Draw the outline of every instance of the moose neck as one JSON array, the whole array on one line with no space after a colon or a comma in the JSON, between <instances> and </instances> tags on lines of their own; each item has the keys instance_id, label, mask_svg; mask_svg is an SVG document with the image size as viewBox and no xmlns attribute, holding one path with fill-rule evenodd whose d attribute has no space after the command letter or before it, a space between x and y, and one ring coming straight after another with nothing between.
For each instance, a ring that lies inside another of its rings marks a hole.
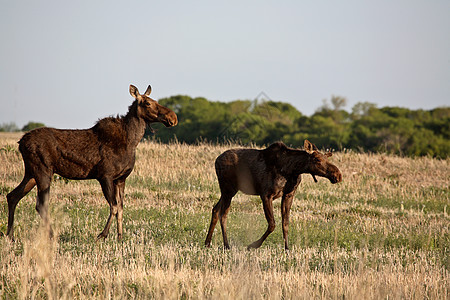
<instances>
[{"instance_id":1,"label":"moose neck","mask_svg":"<svg viewBox=\"0 0 450 300\"><path fill-rule=\"evenodd\" d=\"M144 119L140 118L137 113L138 105L136 100L130 107L129 111L124 117L124 126L127 133L127 146L135 149L143 137L145 132L146 127L146 123Z\"/></svg>"},{"instance_id":2,"label":"moose neck","mask_svg":"<svg viewBox=\"0 0 450 300\"><path fill-rule=\"evenodd\" d=\"M308 153L305 152L307 151L299 150L289 150L284 157L281 158L282 162L282 165L286 166L285 169L288 173L292 174L296 174L309 173L308 168Z\"/></svg>"}]
</instances>

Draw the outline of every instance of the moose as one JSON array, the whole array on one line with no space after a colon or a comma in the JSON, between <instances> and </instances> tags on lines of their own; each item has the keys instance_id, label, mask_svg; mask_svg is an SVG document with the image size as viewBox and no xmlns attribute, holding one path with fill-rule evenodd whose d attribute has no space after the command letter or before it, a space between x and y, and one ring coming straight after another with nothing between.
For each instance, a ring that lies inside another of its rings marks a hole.
<instances>
[{"instance_id":1,"label":"moose","mask_svg":"<svg viewBox=\"0 0 450 300\"><path fill-rule=\"evenodd\" d=\"M260 239L248 245L248 249L260 247L264 241L275 228L275 222L273 212L273 200L282 197L281 207L282 221L282 227L285 250L289 250L288 237L289 214L295 192L301 181L301 174L306 173L312 175L313 179L317 182L316 176L326 177L334 184L342 181L341 171L327 159L332 153L321 154L316 146L307 140L304 140L304 150L291 149L281 142L277 142L262 150L252 149L230 149L218 156L215 162L215 168L221 193L220 199L213 208L211 221L205 243L205 247L210 247L214 228L220 218L224 246L226 250L230 248L227 236L226 223L231 201L239 190L248 195L259 195L262 201L265 216L269 226Z\"/></svg>"},{"instance_id":2,"label":"moose","mask_svg":"<svg viewBox=\"0 0 450 300\"><path fill-rule=\"evenodd\" d=\"M144 94L140 94L136 86L130 85L129 91L134 100L125 116L109 117L101 119L91 128L80 130L67 130L44 127L33 130L25 134L19 141L19 149L23 158L25 171L22 182L12 191L7 195L8 211L8 220L7 235L13 240L13 228L15 208L20 200L36 185L38 189L36 203L36 209L43 221L50 229L48 215L48 204L51 181L54 173L68 179L80 180L89 179L96 179L100 184L104 195L110 207L110 214L103 230L96 239L107 239L113 216L116 216L117 224L118 241L122 239L123 204L125 181L134 168L136 147L143 137L148 124L159 122L170 128L178 124L177 116L173 111L150 98L151 88L150 84Z\"/></svg>"}]
</instances>

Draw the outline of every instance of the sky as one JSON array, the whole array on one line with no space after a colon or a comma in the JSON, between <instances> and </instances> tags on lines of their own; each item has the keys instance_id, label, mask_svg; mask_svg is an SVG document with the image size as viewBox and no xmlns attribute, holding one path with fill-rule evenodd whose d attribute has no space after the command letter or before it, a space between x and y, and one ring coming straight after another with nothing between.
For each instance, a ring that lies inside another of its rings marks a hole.
<instances>
[{"instance_id":1,"label":"sky","mask_svg":"<svg viewBox=\"0 0 450 300\"><path fill-rule=\"evenodd\" d=\"M15 122L20 128L31 121L59 128L90 128L99 118L125 114L133 99L129 94L129 85L134 84L143 93L148 85L152 85L152 98L157 99L181 94L216 101L253 100L263 91L271 100L289 102L305 115L310 115L334 95L346 98L348 112L357 102L372 102L379 107L398 106L414 109L431 109L450 105L450 1L446 0L312 1L289 0L229 1L100 1L0 0L0 124Z\"/></svg>"}]
</instances>

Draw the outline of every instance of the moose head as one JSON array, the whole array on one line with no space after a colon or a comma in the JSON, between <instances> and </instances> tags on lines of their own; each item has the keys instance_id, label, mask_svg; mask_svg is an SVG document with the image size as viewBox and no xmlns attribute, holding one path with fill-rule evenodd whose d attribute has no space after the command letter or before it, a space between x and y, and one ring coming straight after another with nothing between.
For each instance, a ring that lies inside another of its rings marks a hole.
<instances>
[{"instance_id":1,"label":"moose head","mask_svg":"<svg viewBox=\"0 0 450 300\"><path fill-rule=\"evenodd\" d=\"M151 92L151 88L150 84L144 94L140 94L138 90L134 85L130 85L130 93L138 102L137 115L148 123L160 122L167 127L171 127L177 125L178 121L177 116L173 111L168 108L161 105L158 102L151 98L149 96Z\"/></svg>"},{"instance_id":2,"label":"moose head","mask_svg":"<svg viewBox=\"0 0 450 300\"><path fill-rule=\"evenodd\" d=\"M308 154L309 158L307 167L308 171L312 176L315 182L317 182L315 175L327 178L334 184L342 181L342 175L339 169L334 165L328 161L328 157L332 157L332 152L330 151L324 154L321 153L316 146L307 140L304 140L304 149Z\"/></svg>"}]
</instances>

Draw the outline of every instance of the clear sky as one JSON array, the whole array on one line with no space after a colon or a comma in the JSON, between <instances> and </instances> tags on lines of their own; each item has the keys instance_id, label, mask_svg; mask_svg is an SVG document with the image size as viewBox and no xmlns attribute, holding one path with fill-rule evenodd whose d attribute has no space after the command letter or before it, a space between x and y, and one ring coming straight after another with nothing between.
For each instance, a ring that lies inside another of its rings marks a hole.
<instances>
[{"instance_id":1,"label":"clear sky","mask_svg":"<svg viewBox=\"0 0 450 300\"><path fill-rule=\"evenodd\" d=\"M129 83L135 84L142 93L151 83L155 99L181 94L217 101L230 101L240 99L253 99L263 90L272 100L289 102L304 114L310 115L333 95L346 97L348 112L356 102L368 101L378 105L430 109L441 106L450 106L450 0L306 1L262 1L70 1L0 0L0 124L14 122L20 127L31 121L43 122L48 126L63 128L89 128L101 117L126 113L132 99L128 92Z\"/></svg>"}]
</instances>

